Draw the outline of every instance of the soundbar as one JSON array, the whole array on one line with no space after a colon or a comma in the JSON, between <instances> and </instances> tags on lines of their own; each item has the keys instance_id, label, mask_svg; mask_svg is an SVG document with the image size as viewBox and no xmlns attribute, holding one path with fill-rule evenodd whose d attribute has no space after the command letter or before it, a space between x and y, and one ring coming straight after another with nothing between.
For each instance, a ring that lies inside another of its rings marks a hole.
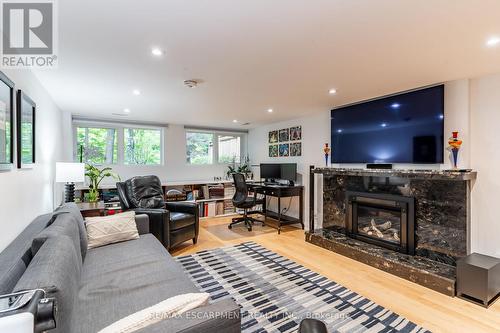
<instances>
[{"instance_id":1,"label":"soundbar","mask_svg":"<svg viewBox=\"0 0 500 333\"><path fill-rule=\"evenodd\" d=\"M367 164L366 167L368 169L392 169L393 167L393 165L392 164L376 163L369 163L371 164Z\"/></svg>"}]
</instances>

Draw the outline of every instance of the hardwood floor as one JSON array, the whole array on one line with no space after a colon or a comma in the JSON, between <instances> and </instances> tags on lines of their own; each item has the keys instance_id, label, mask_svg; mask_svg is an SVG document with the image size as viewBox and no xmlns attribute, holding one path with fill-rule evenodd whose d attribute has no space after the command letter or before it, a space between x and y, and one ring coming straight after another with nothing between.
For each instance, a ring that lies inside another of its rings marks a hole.
<instances>
[{"instance_id":1,"label":"hardwood floor","mask_svg":"<svg viewBox=\"0 0 500 333\"><path fill-rule=\"evenodd\" d=\"M456 298L452 298L345 257L305 242L304 237L304 231L291 226L283 228L280 235L272 228L255 225L252 232L248 232L243 226L235 226L231 231L227 227L231 217L204 219L200 221L200 233L198 243L194 246L188 242L172 251L174 256L189 254L203 250L236 244L247 241L252 241L257 243L335 281L385 307L434 332L466 332L470 333L481 332L500 332L500 300L487 309L477 306Z\"/></svg>"}]
</instances>

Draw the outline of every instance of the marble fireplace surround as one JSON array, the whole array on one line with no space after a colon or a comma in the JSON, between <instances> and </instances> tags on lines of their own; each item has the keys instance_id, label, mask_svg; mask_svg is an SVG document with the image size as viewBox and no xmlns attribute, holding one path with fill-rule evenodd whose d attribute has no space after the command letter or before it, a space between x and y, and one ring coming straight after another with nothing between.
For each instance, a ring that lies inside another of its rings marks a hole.
<instances>
[{"instance_id":1,"label":"marble fireplace surround","mask_svg":"<svg viewBox=\"0 0 500 333\"><path fill-rule=\"evenodd\" d=\"M323 227L306 233L306 241L344 255L433 289L451 296L455 295L455 261L470 252L470 192L472 184L476 177L476 172L470 171L466 172L437 170L379 170L324 168L311 169L312 174L321 174L323 178ZM399 195L415 198L415 256L399 253L359 241L346 236L346 191Z\"/></svg>"}]
</instances>

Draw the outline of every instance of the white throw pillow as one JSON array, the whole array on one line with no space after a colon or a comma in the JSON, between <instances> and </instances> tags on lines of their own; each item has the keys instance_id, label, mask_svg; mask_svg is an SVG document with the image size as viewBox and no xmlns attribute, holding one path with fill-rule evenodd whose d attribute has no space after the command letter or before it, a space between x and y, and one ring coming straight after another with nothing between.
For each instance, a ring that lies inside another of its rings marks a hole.
<instances>
[{"instance_id":1,"label":"white throw pillow","mask_svg":"<svg viewBox=\"0 0 500 333\"><path fill-rule=\"evenodd\" d=\"M88 239L88 249L90 249L110 244L139 238L137 227L135 220L135 212L133 211L102 217L88 217L85 221Z\"/></svg>"},{"instance_id":2,"label":"white throw pillow","mask_svg":"<svg viewBox=\"0 0 500 333\"><path fill-rule=\"evenodd\" d=\"M141 310L122 319L112 324L97 333L131 333L166 319L175 317L185 312L206 304L208 303L209 295L208 293L190 293L172 297L148 308Z\"/></svg>"}]
</instances>

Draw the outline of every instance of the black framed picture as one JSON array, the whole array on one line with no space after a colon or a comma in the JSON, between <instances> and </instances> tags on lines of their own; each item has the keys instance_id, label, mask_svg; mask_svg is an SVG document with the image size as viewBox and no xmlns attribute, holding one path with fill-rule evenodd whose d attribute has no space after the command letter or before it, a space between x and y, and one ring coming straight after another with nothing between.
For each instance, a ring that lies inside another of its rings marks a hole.
<instances>
[{"instance_id":1,"label":"black framed picture","mask_svg":"<svg viewBox=\"0 0 500 333\"><path fill-rule=\"evenodd\" d=\"M276 130L274 131L270 131L269 134L269 138L268 142L271 143L277 143L278 141L278 131Z\"/></svg>"},{"instance_id":2,"label":"black framed picture","mask_svg":"<svg viewBox=\"0 0 500 333\"><path fill-rule=\"evenodd\" d=\"M278 157L279 155L278 146L277 144L275 145L269 145L269 157Z\"/></svg>"},{"instance_id":3,"label":"black framed picture","mask_svg":"<svg viewBox=\"0 0 500 333\"><path fill-rule=\"evenodd\" d=\"M10 169L13 163L13 116L14 84L4 73L0 72L0 170L5 170Z\"/></svg>"},{"instance_id":4,"label":"black framed picture","mask_svg":"<svg viewBox=\"0 0 500 333\"><path fill-rule=\"evenodd\" d=\"M30 98L19 89L17 92L17 101L16 105L17 113L17 160L18 168L30 168L35 162L35 137L36 129L35 125L36 113L36 105L32 99Z\"/></svg>"},{"instance_id":5,"label":"black framed picture","mask_svg":"<svg viewBox=\"0 0 500 333\"><path fill-rule=\"evenodd\" d=\"M289 144L287 143L285 144L279 144L279 156L282 157L288 157L289 155Z\"/></svg>"},{"instance_id":6,"label":"black framed picture","mask_svg":"<svg viewBox=\"0 0 500 333\"><path fill-rule=\"evenodd\" d=\"M301 142L297 143L290 143L290 156L301 156Z\"/></svg>"},{"instance_id":7,"label":"black framed picture","mask_svg":"<svg viewBox=\"0 0 500 333\"><path fill-rule=\"evenodd\" d=\"M287 128L285 129L283 129L279 130L279 142L285 142L289 141L289 129Z\"/></svg>"},{"instance_id":8,"label":"black framed picture","mask_svg":"<svg viewBox=\"0 0 500 333\"><path fill-rule=\"evenodd\" d=\"M295 127L290 127L290 141L298 141L302 139L302 135L301 126L297 126Z\"/></svg>"}]
</instances>

